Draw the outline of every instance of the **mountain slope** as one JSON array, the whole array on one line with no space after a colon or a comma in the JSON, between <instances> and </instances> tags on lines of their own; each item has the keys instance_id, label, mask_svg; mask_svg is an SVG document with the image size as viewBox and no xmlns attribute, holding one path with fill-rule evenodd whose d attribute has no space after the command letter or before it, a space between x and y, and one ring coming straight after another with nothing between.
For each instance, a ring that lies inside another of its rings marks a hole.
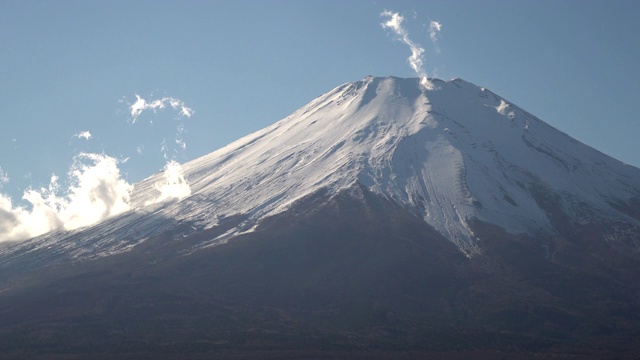
<instances>
[{"instance_id":1,"label":"mountain slope","mask_svg":"<svg viewBox=\"0 0 640 360\"><path fill-rule=\"evenodd\" d=\"M368 359L405 358L463 359L474 353L474 358L536 359L540 357L594 359L609 358L634 359L640 347L639 258L608 249L557 249L555 259L547 260L529 239L511 236L494 226L473 225L482 240L482 251L469 259L429 225L394 202L369 191L360 185L339 192L328 201L324 192L314 193L262 222L253 232L242 234L223 245L202 249L187 256L175 256L200 241L197 236L176 240L169 234L154 236L125 253L34 271L17 283L3 284L0 300L0 352L7 358L192 358L246 359L283 358L364 358Z\"/></svg>"},{"instance_id":2,"label":"mountain slope","mask_svg":"<svg viewBox=\"0 0 640 360\"><path fill-rule=\"evenodd\" d=\"M478 358L634 358L640 349L640 170L622 163L580 143L487 90L458 79L447 82L435 80L435 90L423 91L417 79L369 78L339 86L284 119L212 153L181 166L192 193L189 197L146 205L158 197L164 174L157 174L135 185L132 210L91 227L48 234L0 249L0 353L18 358L28 357L157 358L211 357L222 358L308 357L331 358L450 358L473 350Z\"/></svg>"},{"instance_id":3,"label":"mountain slope","mask_svg":"<svg viewBox=\"0 0 640 360\"><path fill-rule=\"evenodd\" d=\"M252 230L263 219L283 211L296 201L322 189L331 196L358 183L376 193L393 200L421 218L470 256L478 251L477 238L469 223L475 219L500 226L512 234L527 234L542 238L560 234L568 227L557 223L560 215L570 226L599 221L615 224L604 237L624 243L625 250L639 252L640 246L623 235L637 232L640 221L640 170L609 157L571 138L489 91L459 79L446 82L435 80L436 90L422 91L417 79L368 77L355 83L346 83L319 97L284 119L212 153L182 165L192 195L182 200L144 206L160 195L156 185L164 181L162 173L136 184L132 197L133 211L90 229L45 235L0 252L7 259L33 252L50 253L49 247L63 257L90 258L126 251L150 236L168 231L186 236L227 223L229 218L244 219L224 233L195 245L193 250L226 242L231 237ZM544 199L553 196L553 205Z\"/></svg>"},{"instance_id":4,"label":"mountain slope","mask_svg":"<svg viewBox=\"0 0 640 360\"><path fill-rule=\"evenodd\" d=\"M419 216L467 253L473 253L476 241L467 221L474 218L500 226L513 233L543 234L548 235L557 233L547 212L536 199L534 189L549 188L559 194L564 212L571 214L571 222L584 223L596 217L639 224L619 207L640 196L640 170L624 164L572 139L487 90L460 80L446 82L436 81L437 90L423 92L417 79L368 78L358 82L345 84L318 98L280 122L237 141L211 154L183 165L185 176L192 189L193 197L163 212L210 227L216 223L215 217L245 214L250 221L237 232L247 231L264 217L280 212L296 200L322 189L335 193L356 183L362 184L374 192L394 200ZM157 178L150 178L135 187L134 201L138 204L151 197Z\"/></svg>"}]
</instances>

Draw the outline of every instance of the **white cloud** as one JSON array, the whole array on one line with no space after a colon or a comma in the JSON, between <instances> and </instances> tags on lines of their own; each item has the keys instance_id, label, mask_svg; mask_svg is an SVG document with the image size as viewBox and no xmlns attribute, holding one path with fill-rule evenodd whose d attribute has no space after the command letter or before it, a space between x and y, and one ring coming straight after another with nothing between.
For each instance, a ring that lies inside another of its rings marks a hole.
<instances>
[{"instance_id":1,"label":"white cloud","mask_svg":"<svg viewBox=\"0 0 640 360\"><path fill-rule=\"evenodd\" d=\"M167 144L166 139L163 139L162 143L161 141L161 145L160 150L163 155L164 158L166 159L170 158L168 156L169 149Z\"/></svg>"},{"instance_id":2,"label":"white cloud","mask_svg":"<svg viewBox=\"0 0 640 360\"><path fill-rule=\"evenodd\" d=\"M136 123L141 113L147 110L157 111L169 107L178 112L178 120L189 118L194 114L194 110L186 106L182 100L171 97L165 97L158 99L148 101L136 94L136 100L129 108L131 116L131 122ZM174 159L180 153L185 151L187 145L184 139L185 129L185 123L181 122L177 125L174 142L176 146L171 146L172 142L168 142L165 138L160 145L160 150L165 159ZM143 149L140 147L135 150L141 155Z\"/></svg>"},{"instance_id":3,"label":"white cloud","mask_svg":"<svg viewBox=\"0 0 640 360\"><path fill-rule=\"evenodd\" d=\"M175 141L176 143L179 147L181 149L184 151L186 148L186 144L182 138L176 138Z\"/></svg>"},{"instance_id":4,"label":"white cloud","mask_svg":"<svg viewBox=\"0 0 640 360\"><path fill-rule=\"evenodd\" d=\"M136 122L139 115L145 110L149 108L150 108L147 104L145 100L138 95L136 94L134 95L138 98L136 102L130 106L130 110L132 119L132 122Z\"/></svg>"},{"instance_id":5,"label":"white cloud","mask_svg":"<svg viewBox=\"0 0 640 360\"><path fill-rule=\"evenodd\" d=\"M437 42L439 33L441 31L442 25L437 21L430 21L429 28L429 35L431 40L434 44Z\"/></svg>"},{"instance_id":6,"label":"white cloud","mask_svg":"<svg viewBox=\"0 0 640 360\"><path fill-rule=\"evenodd\" d=\"M404 17L398 13L385 10L379 15L388 18L388 20L380 24L385 29L390 29L396 36L398 40L409 46L411 54L408 60L411 67L416 73L420 79L420 82L423 87L429 90L434 89L434 85L428 80L426 72L424 69L424 55L425 49L419 44L415 43L410 39L408 31L403 26ZM434 30L436 35L439 30L441 25L436 22L432 22L433 26L438 28L438 30Z\"/></svg>"},{"instance_id":7,"label":"white cloud","mask_svg":"<svg viewBox=\"0 0 640 360\"><path fill-rule=\"evenodd\" d=\"M428 31L430 39L433 44L435 51L438 55L440 53L440 49L437 43L439 36L439 34L442 28L442 24L437 21L436 21L431 20L429 26Z\"/></svg>"},{"instance_id":8,"label":"white cloud","mask_svg":"<svg viewBox=\"0 0 640 360\"><path fill-rule=\"evenodd\" d=\"M61 190L57 176L53 175L48 186L37 189L29 189L24 192L23 198L31 205L30 209L20 206L14 206L8 196L0 194L0 241L21 240L37 236L50 231L61 229L70 230L93 224L126 211L130 209L129 201L132 185L121 178L117 160L106 155L82 153L76 157L69 173L70 186L65 191Z\"/></svg>"},{"instance_id":9,"label":"white cloud","mask_svg":"<svg viewBox=\"0 0 640 360\"><path fill-rule=\"evenodd\" d=\"M171 160L165 165L164 170L163 179L153 186L161 193L158 197L145 203L145 206L171 199L181 199L190 195L191 194L191 190L183 175L181 166L178 162Z\"/></svg>"},{"instance_id":10,"label":"white cloud","mask_svg":"<svg viewBox=\"0 0 640 360\"><path fill-rule=\"evenodd\" d=\"M81 131L73 136L79 139L83 139L88 140L92 138L92 133L91 135L90 131Z\"/></svg>"},{"instance_id":11,"label":"white cloud","mask_svg":"<svg viewBox=\"0 0 640 360\"><path fill-rule=\"evenodd\" d=\"M185 107L181 107L181 109L180 111L183 116L187 117L191 117L193 115L194 111L192 109Z\"/></svg>"},{"instance_id":12,"label":"white cloud","mask_svg":"<svg viewBox=\"0 0 640 360\"><path fill-rule=\"evenodd\" d=\"M185 129L184 124L180 124L177 128L175 141L176 143L182 151L186 150L187 145L183 138L184 132L185 134Z\"/></svg>"},{"instance_id":13,"label":"white cloud","mask_svg":"<svg viewBox=\"0 0 640 360\"><path fill-rule=\"evenodd\" d=\"M132 120L134 124L142 112L147 110L151 110L155 111L164 109L169 106L178 112L182 117L190 118L194 112L191 108L186 107L183 101L172 97L165 97L158 99L147 101L135 93L137 100L129 107Z\"/></svg>"},{"instance_id":14,"label":"white cloud","mask_svg":"<svg viewBox=\"0 0 640 360\"><path fill-rule=\"evenodd\" d=\"M2 167L0 167L0 188L4 185L6 185L10 180L7 172L2 169Z\"/></svg>"}]
</instances>

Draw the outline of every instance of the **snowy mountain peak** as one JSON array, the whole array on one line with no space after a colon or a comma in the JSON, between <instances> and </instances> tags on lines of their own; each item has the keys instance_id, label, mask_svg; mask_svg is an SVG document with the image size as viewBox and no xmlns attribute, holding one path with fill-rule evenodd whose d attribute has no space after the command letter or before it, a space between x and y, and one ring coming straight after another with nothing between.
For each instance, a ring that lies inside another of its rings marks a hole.
<instances>
[{"instance_id":1,"label":"snowy mountain peak","mask_svg":"<svg viewBox=\"0 0 640 360\"><path fill-rule=\"evenodd\" d=\"M278 122L187 164L168 164L164 171L136 184L131 199L133 209L90 227L52 233L0 248L0 326L7 355L95 356L96 344L122 357L159 354L171 356L246 355L321 354L323 349L332 349L331 354L374 354L378 348L385 359L394 355L389 349L428 358L434 354L478 353L480 358L526 350L523 356L558 357L580 354L590 358L619 358L638 353L637 333L640 326L637 316L640 270L640 170L619 162L567 136L486 89L458 79L446 82L432 78L433 89L423 91L417 79L368 77L358 82L342 84Z\"/></svg>"},{"instance_id":2,"label":"snowy mountain peak","mask_svg":"<svg viewBox=\"0 0 640 360\"><path fill-rule=\"evenodd\" d=\"M135 185L131 200L135 210L99 225L102 235L97 239L91 229L46 235L21 246L43 247L64 239L74 239L74 256L90 253L108 254L126 251L150 236L170 232L176 236L185 236L212 228L231 218L242 220L222 234L206 237L195 249L221 244L236 235L252 231L266 218L289 209L299 200L321 192L329 198L357 185L397 203L429 224L470 256L478 249L472 225L477 221L496 225L513 234L552 236L559 231L554 213L561 212L570 223L584 224L594 220L615 222L620 220L640 230L640 216L625 209L629 203L640 200L640 170L617 161L569 137L488 90L459 79L448 81L433 79L434 89L424 90L417 79L367 77L359 81L344 84L315 99L289 116L264 129L244 137L212 153L182 165L181 188L189 184L182 199L175 198L159 203L150 200L160 198L164 174L157 174ZM86 250L84 236L92 236L93 250Z\"/></svg>"},{"instance_id":3,"label":"snowy mountain peak","mask_svg":"<svg viewBox=\"0 0 640 360\"><path fill-rule=\"evenodd\" d=\"M613 201L625 201L638 194L640 175L638 170L625 165L567 136L490 91L460 79L445 82L434 78L435 90L424 91L416 79L366 77L360 81L344 84L319 97L281 121L201 158L184 165L185 176L191 187L192 197L165 209L173 216L195 219L206 227L215 224L217 218L240 214L246 215L253 227L261 218L286 210L295 201L322 189L334 194L357 183L402 204L468 252L473 252L475 238L468 221L477 219L498 225L514 233L550 233L554 231L547 213L531 193L533 188L547 187L562 195L564 209L577 215L576 221L587 221L588 216L629 217L610 206ZM134 199L147 199L156 179L152 177L138 185Z\"/></svg>"}]
</instances>

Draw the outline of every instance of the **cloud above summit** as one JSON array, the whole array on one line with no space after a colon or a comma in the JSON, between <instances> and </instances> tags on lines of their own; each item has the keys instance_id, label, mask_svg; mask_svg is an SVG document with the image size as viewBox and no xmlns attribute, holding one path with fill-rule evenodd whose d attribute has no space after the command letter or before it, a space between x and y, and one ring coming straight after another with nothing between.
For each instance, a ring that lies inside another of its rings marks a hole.
<instances>
[{"instance_id":1,"label":"cloud above summit","mask_svg":"<svg viewBox=\"0 0 640 360\"><path fill-rule=\"evenodd\" d=\"M387 20L380 24L383 29L390 30L395 36L397 40L409 46L411 54L407 60L410 66L420 79L420 83L424 88L429 90L434 88L433 83L428 79L427 74L424 68L424 57L425 49L420 44L415 42L409 37L409 33L403 24L405 18L397 12L393 12L388 10L385 10L379 15ZM442 26L438 21L431 21L429 25L429 37L435 46Z\"/></svg>"},{"instance_id":2,"label":"cloud above summit","mask_svg":"<svg viewBox=\"0 0 640 360\"><path fill-rule=\"evenodd\" d=\"M408 31L403 26L404 17L398 13L385 10L379 15L388 19L380 25L385 29L391 30L396 36L398 40L409 46L411 54L407 60L414 71L419 76L421 83L426 89L433 89L433 84L428 80L426 72L424 69L424 64L423 55L425 51L419 44L415 43L410 39Z\"/></svg>"},{"instance_id":3,"label":"cloud above summit","mask_svg":"<svg viewBox=\"0 0 640 360\"><path fill-rule=\"evenodd\" d=\"M437 42L439 33L441 31L442 25L437 21L432 21L434 20L430 21L429 30L429 35L432 42L435 43Z\"/></svg>"}]
</instances>

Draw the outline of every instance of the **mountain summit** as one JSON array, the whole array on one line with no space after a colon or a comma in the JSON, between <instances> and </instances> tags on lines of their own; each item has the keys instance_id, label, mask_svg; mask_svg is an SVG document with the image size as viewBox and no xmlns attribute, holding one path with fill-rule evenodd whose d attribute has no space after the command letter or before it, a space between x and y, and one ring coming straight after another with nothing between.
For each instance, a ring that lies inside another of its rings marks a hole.
<instances>
[{"instance_id":1,"label":"mountain summit","mask_svg":"<svg viewBox=\"0 0 640 360\"><path fill-rule=\"evenodd\" d=\"M548 239L594 222L608 225L603 236L628 251L640 252L640 245L630 234L640 234L640 170L625 164L575 140L486 89L460 79L445 82L434 78L435 89L425 91L418 79L367 77L357 82L343 84L312 101L289 116L264 129L244 137L210 154L182 165L183 175L191 191L190 196L147 206L160 196L158 185L165 180L162 172L135 185L131 199L133 211L98 224L99 236L91 228L49 234L21 243L3 253L10 258L25 251L44 251L41 257L44 263L62 258L100 257L127 251L151 236L169 232L184 238L209 229L228 227L222 234L202 236L189 252L227 242L232 237L255 230L264 219L287 210L299 201L320 192L328 199L357 184L397 204L424 221L470 256L481 250L472 223L486 223L495 225L514 235L522 234L541 239ZM55 248L56 257L48 256L50 246ZM230 219L242 219L231 226Z\"/></svg>"},{"instance_id":2,"label":"mountain summit","mask_svg":"<svg viewBox=\"0 0 640 360\"><path fill-rule=\"evenodd\" d=\"M499 226L514 234L551 236L560 232L541 198L552 191L563 213L568 214L570 223L586 223L597 219L610 222L622 221L639 227L640 221L624 210L629 203L640 199L640 170L617 161L571 138L489 91L459 79L446 82L435 80L436 90L422 91L418 79L382 78L367 77L359 82L344 84L321 96L284 119L206 156L185 164L183 170L193 196L164 210L168 215L206 227L215 226L219 218L242 215L247 221L216 240L221 242L238 233L250 231L264 218L284 211L298 200L324 189L331 196L357 184L397 203L425 221L469 255L477 251L477 239L469 221L478 220ZM133 199L138 208L155 195L153 185L159 181L158 175L137 184Z\"/></svg>"},{"instance_id":3,"label":"mountain summit","mask_svg":"<svg viewBox=\"0 0 640 360\"><path fill-rule=\"evenodd\" d=\"M156 204L166 174L158 173L135 185L131 199L132 210L93 226L66 232L56 232L0 248L0 334L0 353L84 356L98 350L106 359L122 353L133 358L174 355L229 351L229 358L237 358L235 351L258 351L254 358L264 358L264 351L302 351L346 351L335 356L354 357L354 351L383 350L412 351L412 358L474 350L490 359L503 350L537 356L559 354L591 358L636 354L640 346L640 171L577 141L488 90L459 79L449 81L433 80L434 89L424 90L417 79L367 77L358 82L342 84L274 124L182 166L180 184L184 198L171 198Z\"/></svg>"}]
</instances>

